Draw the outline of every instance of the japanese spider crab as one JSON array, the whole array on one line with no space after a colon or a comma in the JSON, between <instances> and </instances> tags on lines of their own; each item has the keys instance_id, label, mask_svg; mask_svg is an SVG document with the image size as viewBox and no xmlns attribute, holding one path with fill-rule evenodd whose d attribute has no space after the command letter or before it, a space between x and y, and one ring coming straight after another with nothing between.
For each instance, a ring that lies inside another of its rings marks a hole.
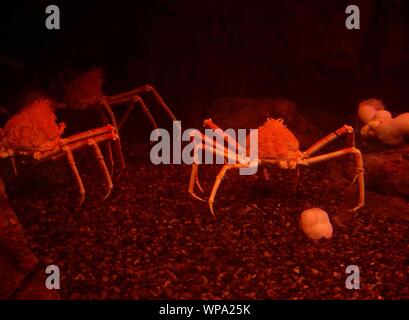
<instances>
[{"instance_id":1,"label":"japanese spider crab","mask_svg":"<svg viewBox=\"0 0 409 320\"><path fill-rule=\"evenodd\" d=\"M8 120L3 129L0 128L0 159L10 158L12 162L15 173L17 173L14 158L18 156L28 156L38 161L45 161L51 159L58 159L65 156L73 174L80 194L80 200L79 204L82 204L85 196L85 190L75 162L73 152L82 148L89 147L93 150L104 178L107 190L104 200L110 195L113 185L110 173L108 169L99 145L100 142L104 142L113 143L119 165L121 171L125 166L124 160L122 155L119 136L114 126L110 125L83 132L64 138L62 136L65 127L64 123L57 123L56 118L49 100L39 100L28 106ZM109 165L113 166L113 160L111 153L108 159Z\"/></svg>"},{"instance_id":2,"label":"japanese spider crab","mask_svg":"<svg viewBox=\"0 0 409 320\"><path fill-rule=\"evenodd\" d=\"M216 195L222 180L229 169L248 168L255 166L271 164L276 165L283 169L296 169L300 165L307 166L347 155L353 155L355 160L356 173L353 183L357 180L359 189L359 203L350 211L355 211L363 207L365 195L364 182L364 170L362 156L360 150L355 147L355 142L354 131L352 127L345 125L317 142L303 152L299 150L299 142L293 134L284 124L282 119L268 119L262 126L258 128L258 155L253 161L248 156L248 152L215 124L211 119L204 120L204 127L215 130L215 134L221 134L229 146L233 146L236 156L232 160L227 148L219 143L211 141L211 147L203 143L197 146L195 152L209 151L224 156L225 163L218 173L212 188L208 203L211 212L214 216L214 211L213 206ZM329 143L342 136L347 136L347 147L336 151L324 154L312 156ZM195 183L203 193L203 190L198 179L198 163L193 161L188 191L195 199L206 201L195 194L194 189ZM242 153L247 161L237 163L237 159ZM206 141L207 137L202 134L202 141Z\"/></svg>"},{"instance_id":3,"label":"japanese spider crab","mask_svg":"<svg viewBox=\"0 0 409 320\"><path fill-rule=\"evenodd\" d=\"M103 72L102 68L94 68L69 82L61 75L62 81L64 86L65 98L65 102L58 105L57 108L69 108L78 109L99 108L104 121L113 124L117 131L121 128L128 118L135 106L139 105L154 128L158 128L157 123L146 104L142 98L143 95L150 95L172 120L176 122L176 118L171 110L166 104L155 88L150 85L145 85L126 92L115 95L109 96L104 95L102 91L103 77ZM121 120L117 123L112 107L125 104L129 104Z\"/></svg>"}]
</instances>

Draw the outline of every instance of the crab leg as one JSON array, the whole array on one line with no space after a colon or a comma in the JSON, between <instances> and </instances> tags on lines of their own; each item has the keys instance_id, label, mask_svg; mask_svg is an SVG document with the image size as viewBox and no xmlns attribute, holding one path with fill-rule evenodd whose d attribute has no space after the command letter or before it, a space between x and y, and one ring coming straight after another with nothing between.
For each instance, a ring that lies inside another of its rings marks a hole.
<instances>
[{"instance_id":1,"label":"crab leg","mask_svg":"<svg viewBox=\"0 0 409 320\"><path fill-rule=\"evenodd\" d=\"M194 160L192 164L192 167L190 179L188 189L189 194L190 194L195 198L201 201L205 201L204 199L200 197L195 194L194 189L195 184L198 186L200 191L203 192L203 189L200 184L198 177L198 167L200 162L198 157L199 151L201 152L205 146L203 145L197 145L194 149Z\"/></svg>"},{"instance_id":2,"label":"crab leg","mask_svg":"<svg viewBox=\"0 0 409 320\"><path fill-rule=\"evenodd\" d=\"M42 154L40 160L44 160L49 158L53 158L55 159L59 158L64 151L64 147L69 145L73 151L87 144L88 139L93 139L97 142L100 142L108 140L113 140L117 141L117 135L111 132L104 132L106 133L101 133L97 135L92 133L86 136L79 137L81 134L67 138L61 140L61 145L56 148L52 150Z\"/></svg>"},{"instance_id":3,"label":"crab leg","mask_svg":"<svg viewBox=\"0 0 409 320\"><path fill-rule=\"evenodd\" d=\"M328 144L333 141L339 137L344 135L348 135L348 146L352 148L356 146L355 145L354 131L352 127L345 125L344 126L338 129L317 142L310 147L303 153L305 158L309 158L310 156L318 151L324 147Z\"/></svg>"},{"instance_id":4,"label":"crab leg","mask_svg":"<svg viewBox=\"0 0 409 320\"><path fill-rule=\"evenodd\" d=\"M108 190L103 199L104 200L108 198L113 188L113 185L110 174L106 165L104 158L100 149L97 143L92 139L90 139L88 143L93 147L97 161L98 161L99 165L104 177L106 186Z\"/></svg>"},{"instance_id":5,"label":"crab leg","mask_svg":"<svg viewBox=\"0 0 409 320\"><path fill-rule=\"evenodd\" d=\"M119 130L124 124L130 115L136 103L140 104L144 113L146 114L154 129L158 128L158 126L149 109L146 105L141 97L137 95L135 95L131 104L127 109L118 126Z\"/></svg>"},{"instance_id":6,"label":"crab leg","mask_svg":"<svg viewBox=\"0 0 409 320\"><path fill-rule=\"evenodd\" d=\"M209 150L210 150L211 146L214 149L224 153L227 154L226 147L218 142L199 132L194 131L191 135L197 137L198 140L202 141L204 145L210 147L206 149Z\"/></svg>"},{"instance_id":7,"label":"crab leg","mask_svg":"<svg viewBox=\"0 0 409 320\"><path fill-rule=\"evenodd\" d=\"M117 158L119 162L119 176L125 167L125 161L122 153L121 144L119 140L120 139L113 139L114 141L114 147L116 152Z\"/></svg>"},{"instance_id":8,"label":"crab leg","mask_svg":"<svg viewBox=\"0 0 409 320\"><path fill-rule=\"evenodd\" d=\"M105 97L100 99L100 103L105 113L110 121L110 123L116 130L118 133L118 126L116 120L115 115L106 98Z\"/></svg>"},{"instance_id":9,"label":"crab leg","mask_svg":"<svg viewBox=\"0 0 409 320\"><path fill-rule=\"evenodd\" d=\"M189 183L188 192L195 198L201 201L205 201L204 199L196 195L194 191L194 186L196 182L197 185L198 179L198 165L197 163L193 163L192 166L191 174ZM200 186L199 190L201 188ZM201 190L203 190L202 188Z\"/></svg>"},{"instance_id":10,"label":"crab leg","mask_svg":"<svg viewBox=\"0 0 409 320\"><path fill-rule=\"evenodd\" d=\"M211 212L213 216L215 216L213 206L215 197L219 187L228 169L230 169L230 165L227 165L227 164L223 166L216 177L216 179L211 192L210 197L208 201L209 207Z\"/></svg>"},{"instance_id":11,"label":"crab leg","mask_svg":"<svg viewBox=\"0 0 409 320\"><path fill-rule=\"evenodd\" d=\"M112 152L111 141L107 141L106 145L107 147L107 159L108 163L109 171L111 177L113 176L114 166L113 156Z\"/></svg>"},{"instance_id":12,"label":"crab leg","mask_svg":"<svg viewBox=\"0 0 409 320\"><path fill-rule=\"evenodd\" d=\"M135 97L140 95L144 93L151 93L154 98L160 106L174 122L177 120L170 108L166 104L162 98L157 91L153 87L149 85L143 86L130 91L120 94L114 96L108 97L109 104L115 105L128 102L130 99L134 99ZM126 118L121 121L122 125ZM125 115L126 117L128 110Z\"/></svg>"},{"instance_id":13,"label":"crab leg","mask_svg":"<svg viewBox=\"0 0 409 320\"><path fill-rule=\"evenodd\" d=\"M196 185L203 194L204 190L200 183L198 176L197 177L195 183Z\"/></svg>"},{"instance_id":14,"label":"crab leg","mask_svg":"<svg viewBox=\"0 0 409 320\"><path fill-rule=\"evenodd\" d=\"M216 142L215 145L216 149L212 148L207 145L196 145L194 152L194 160L192 166L191 174L189 183L188 192L195 198L202 201L206 201L204 199L198 196L194 192L194 188L195 182L199 189L203 190L200 184L198 177L198 166L200 162L198 158L199 152L206 151L210 151L216 154L224 157L224 159L234 163L236 162L236 158L231 157L228 151L224 150L219 150L224 147ZM203 139L209 139L213 144L213 141L203 135Z\"/></svg>"},{"instance_id":15,"label":"crab leg","mask_svg":"<svg viewBox=\"0 0 409 320\"><path fill-rule=\"evenodd\" d=\"M226 173L229 169L236 168L250 167L251 163L247 164L237 164L229 165L231 164L226 164L222 167L217 176L211 192L211 194L208 201L209 207L210 210L213 216L215 216L213 207L214 201L216 195L220 185Z\"/></svg>"},{"instance_id":16,"label":"crab leg","mask_svg":"<svg viewBox=\"0 0 409 320\"><path fill-rule=\"evenodd\" d=\"M115 148L116 150L117 156L120 162L120 166L121 170L125 168L125 164L122 152L122 147L120 142L120 138L118 134L119 131L115 116L106 98L104 97L101 101L103 107L111 120L111 123L115 129L116 138L115 139Z\"/></svg>"},{"instance_id":17,"label":"crab leg","mask_svg":"<svg viewBox=\"0 0 409 320\"><path fill-rule=\"evenodd\" d=\"M106 144L105 144L107 149L108 163L110 175L113 176L114 164L112 152L111 142L107 140ZM102 109L99 109L104 124L109 124L109 122L107 116L103 111Z\"/></svg>"},{"instance_id":18,"label":"crab leg","mask_svg":"<svg viewBox=\"0 0 409 320\"><path fill-rule=\"evenodd\" d=\"M97 142L109 140L114 140L114 146L115 150L120 166L120 171L125 168L125 162L122 153L121 146L118 134L115 131L114 127L108 124L107 126L84 132L77 134L61 140L61 146L51 151L49 151L41 155L41 159L54 158L59 158L63 152L62 148L66 145L70 145L73 150L78 148L85 144L87 139L93 138Z\"/></svg>"},{"instance_id":19,"label":"crab leg","mask_svg":"<svg viewBox=\"0 0 409 320\"><path fill-rule=\"evenodd\" d=\"M245 155L246 153L243 147L238 143L228 134L213 122L212 119L208 119L203 122L204 127L207 128L214 130L214 131L216 135L220 136L220 129L223 133L223 138L227 143L229 147L234 146L237 152L240 154Z\"/></svg>"},{"instance_id":20,"label":"crab leg","mask_svg":"<svg viewBox=\"0 0 409 320\"><path fill-rule=\"evenodd\" d=\"M85 191L82 180L79 174L75 161L73 154L71 150L68 146L65 146L64 149L65 155L66 153L67 160L75 179L80 193L80 201L78 205L79 206L83 203L85 196Z\"/></svg>"},{"instance_id":21,"label":"crab leg","mask_svg":"<svg viewBox=\"0 0 409 320\"><path fill-rule=\"evenodd\" d=\"M109 141L107 141L106 146L108 158L108 162L109 172L111 176L112 177L114 173L114 160L112 155L112 151L111 142ZM103 123L105 124L109 124L108 118L107 116L102 109L98 109L101 115Z\"/></svg>"},{"instance_id":22,"label":"crab leg","mask_svg":"<svg viewBox=\"0 0 409 320\"><path fill-rule=\"evenodd\" d=\"M96 136L107 133L111 133L117 137L119 136L116 133L115 129L112 125L109 125L102 127L91 130L85 131L71 136L63 139L69 143L73 143L82 140L95 137Z\"/></svg>"},{"instance_id":23,"label":"crab leg","mask_svg":"<svg viewBox=\"0 0 409 320\"><path fill-rule=\"evenodd\" d=\"M77 149L83 146L87 142L83 140L93 139L96 142L100 142L108 140L113 140L114 144L114 149L119 162L119 170L122 171L125 167L125 163L122 152L119 137L116 133L112 132L114 131L102 130L105 128L99 128L101 129L96 129L88 132L88 134L80 134L64 139L63 144L69 144L73 150ZM58 153L54 155L48 155L58 157ZM108 126L108 129L113 128L112 126ZM99 133L95 133L96 130L99 130ZM54 152L57 153L59 152Z\"/></svg>"},{"instance_id":24,"label":"crab leg","mask_svg":"<svg viewBox=\"0 0 409 320\"><path fill-rule=\"evenodd\" d=\"M198 167L199 161L197 157L200 148L200 151L205 150L214 152L217 155L223 155L225 159L231 163L236 164L237 162L237 156L236 149L240 154L245 156L245 152L244 148L233 139L230 135L226 133L219 127L210 119L204 120L204 127L215 130L216 136L221 137L227 142L228 146L227 148L223 145L217 142L203 134L200 135L200 139L204 142L204 145L197 146L195 149L195 159L192 165L192 169L189 183L188 192L195 198L203 201L205 200L198 196L194 192L194 185L196 184L203 193L203 189L200 184L198 177ZM220 133L220 129L224 133L222 136ZM229 147L234 146L234 151ZM233 151L234 155L231 154Z\"/></svg>"},{"instance_id":25,"label":"crab leg","mask_svg":"<svg viewBox=\"0 0 409 320\"><path fill-rule=\"evenodd\" d=\"M349 154L353 154L355 159L356 173L359 191L359 200L358 205L350 211L356 211L364 206L365 200L364 177L364 169L362 157L361 153L357 148L351 147L353 148L347 148L333 152L313 157L307 159L303 159L300 163L302 165L308 165L317 163L335 158L341 157Z\"/></svg>"},{"instance_id":26,"label":"crab leg","mask_svg":"<svg viewBox=\"0 0 409 320\"><path fill-rule=\"evenodd\" d=\"M101 170L103 174L108 191L104 197L104 201L110 194L113 187L111 176L107 167L103 156L98 144L99 142L103 142L109 140L114 140L115 149L119 155L120 169L121 171L125 166L120 149L120 143L117 135L111 132L95 135L95 130L87 134L90 137L86 138L87 135L81 134L76 135L62 140L60 146L54 150L42 155L42 157L38 160L45 160L51 158L55 159L60 157L66 155L70 167L76 180L79 191L80 191L81 197L79 205L81 205L85 197L85 190L74 159L73 152L74 151L88 145L92 146ZM103 133L103 130L96 130Z\"/></svg>"}]
</instances>

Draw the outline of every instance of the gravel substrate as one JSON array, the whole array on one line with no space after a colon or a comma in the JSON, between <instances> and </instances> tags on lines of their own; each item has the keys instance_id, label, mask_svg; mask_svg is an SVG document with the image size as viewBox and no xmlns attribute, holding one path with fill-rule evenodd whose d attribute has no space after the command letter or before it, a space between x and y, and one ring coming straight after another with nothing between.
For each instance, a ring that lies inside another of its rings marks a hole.
<instances>
[{"instance_id":1,"label":"gravel substrate","mask_svg":"<svg viewBox=\"0 0 409 320\"><path fill-rule=\"evenodd\" d=\"M264 181L262 175L246 177L230 172L224 181L216 200L216 218L212 217L205 203L193 199L186 193L190 170L187 165L170 165L154 166L149 161L149 146L129 145L124 147L128 167L117 182L110 198L102 202L103 189L101 176L90 151L77 159L88 195L82 207L76 208L76 190L70 173L63 161L22 166L20 176L15 178L10 175L8 163L1 163L1 174L5 176L11 204L26 230L32 249L45 265L57 264L61 272L61 297L67 299L398 299L409 298L408 278L409 264L409 227L407 213L401 215L389 212L390 204L386 201L374 201L355 214L347 212L355 205L357 195L355 189L335 185L330 178L331 165L325 164L314 168L302 169L298 192L293 185L291 173L271 170L271 182ZM320 207L328 212L334 227L334 237L330 240L311 241L305 236L298 223L301 211L312 207ZM346 265L359 265L361 276L360 290L345 289ZM203 166L201 172L201 179L208 193L217 171L217 166Z\"/></svg>"}]
</instances>

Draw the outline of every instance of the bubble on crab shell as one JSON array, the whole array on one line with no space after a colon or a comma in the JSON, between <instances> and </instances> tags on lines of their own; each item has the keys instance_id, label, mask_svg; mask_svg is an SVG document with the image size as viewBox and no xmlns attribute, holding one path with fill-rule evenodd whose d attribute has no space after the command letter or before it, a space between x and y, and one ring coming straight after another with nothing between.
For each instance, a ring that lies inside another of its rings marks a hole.
<instances>
[{"instance_id":1,"label":"bubble on crab shell","mask_svg":"<svg viewBox=\"0 0 409 320\"><path fill-rule=\"evenodd\" d=\"M305 210L301 214L301 226L304 232L309 238L314 240L318 240L322 238L331 239L333 234L333 228L328 215L326 212L319 208L313 208Z\"/></svg>"}]
</instances>

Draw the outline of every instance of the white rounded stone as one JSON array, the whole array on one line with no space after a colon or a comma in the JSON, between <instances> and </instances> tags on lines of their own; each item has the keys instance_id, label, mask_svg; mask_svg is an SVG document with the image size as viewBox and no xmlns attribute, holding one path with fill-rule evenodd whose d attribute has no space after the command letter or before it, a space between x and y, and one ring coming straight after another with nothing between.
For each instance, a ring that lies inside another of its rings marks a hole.
<instances>
[{"instance_id":1,"label":"white rounded stone","mask_svg":"<svg viewBox=\"0 0 409 320\"><path fill-rule=\"evenodd\" d=\"M312 208L306 210L302 212L301 217L301 226L305 234L310 238L314 240L318 240L322 238L331 239L333 232L333 228L330 221L328 214L320 208Z\"/></svg>"}]
</instances>

